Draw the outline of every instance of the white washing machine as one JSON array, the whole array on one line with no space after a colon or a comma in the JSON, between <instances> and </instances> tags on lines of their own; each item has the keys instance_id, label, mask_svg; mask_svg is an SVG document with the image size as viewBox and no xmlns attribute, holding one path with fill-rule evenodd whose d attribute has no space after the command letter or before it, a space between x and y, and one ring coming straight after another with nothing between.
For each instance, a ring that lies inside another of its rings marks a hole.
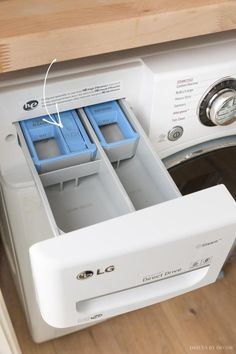
<instances>
[{"instance_id":1,"label":"white washing machine","mask_svg":"<svg viewBox=\"0 0 236 354\"><path fill-rule=\"evenodd\" d=\"M236 205L232 196L222 184L183 197L160 159L164 159L166 166L178 169L180 176L170 171L180 188L188 179L197 177L197 171L193 170L190 177L185 177L183 160L233 144L236 131L235 115L236 41L234 32L221 35L184 41L54 65L49 73L45 97L44 81L47 68L43 67L4 75L0 84L0 173L1 195L1 233L12 271L25 311L30 330L35 341L40 342L70 333L111 317L177 296L215 281L234 243L236 231ZM90 155L67 155L74 146L77 127L86 137L86 149L90 147ZM133 135L124 134L119 139L108 129L124 128L112 110L112 121L109 106L116 106ZM63 120L68 114L73 116L73 124L57 127L44 121L49 119L47 112L57 118L57 108ZM43 144L44 157L40 159L38 143ZM41 134L41 127L54 133ZM198 189L215 183L204 184ZM216 178L216 184L224 181Z\"/></svg>"}]
</instances>

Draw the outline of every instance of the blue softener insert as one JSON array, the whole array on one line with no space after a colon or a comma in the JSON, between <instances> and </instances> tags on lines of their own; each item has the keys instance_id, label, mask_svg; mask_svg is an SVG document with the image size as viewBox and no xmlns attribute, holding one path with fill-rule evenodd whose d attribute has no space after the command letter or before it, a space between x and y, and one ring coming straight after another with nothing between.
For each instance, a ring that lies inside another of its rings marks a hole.
<instances>
[{"instance_id":1,"label":"blue softener insert","mask_svg":"<svg viewBox=\"0 0 236 354\"><path fill-rule=\"evenodd\" d=\"M92 126L96 133L101 145L105 151L111 162L119 161L124 159L131 158L135 154L137 147L139 139L139 134L135 132L121 108L117 101L112 101L103 103L90 106L83 108Z\"/></svg>"},{"instance_id":2,"label":"blue softener insert","mask_svg":"<svg viewBox=\"0 0 236 354\"><path fill-rule=\"evenodd\" d=\"M44 118L48 120L48 116L44 116L22 121L20 123L21 127L33 161L39 174L62 168L90 161L94 159L96 155L96 145L91 142L75 110L70 110L72 111L61 112L60 115L63 128L43 121ZM53 113L53 118L57 121L57 115Z\"/></svg>"}]
</instances>

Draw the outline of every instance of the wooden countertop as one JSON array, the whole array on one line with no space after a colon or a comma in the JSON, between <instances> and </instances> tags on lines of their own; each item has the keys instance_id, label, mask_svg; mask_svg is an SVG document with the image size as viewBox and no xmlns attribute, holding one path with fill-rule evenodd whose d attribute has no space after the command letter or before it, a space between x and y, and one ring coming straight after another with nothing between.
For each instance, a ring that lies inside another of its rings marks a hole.
<instances>
[{"instance_id":1,"label":"wooden countertop","mask_svg":"<svg viewBox=\"0 0 236 354\"><path fill-rule=\"evenodd\" d=\"M6 72L50 63L55 58L60 61L78 58L147 45L205 34L228 30L236 28L236 0L230 0L88 0L42 0L38 1L30 0L0 0L0 72Z\"/></svg>"}]
</instances>

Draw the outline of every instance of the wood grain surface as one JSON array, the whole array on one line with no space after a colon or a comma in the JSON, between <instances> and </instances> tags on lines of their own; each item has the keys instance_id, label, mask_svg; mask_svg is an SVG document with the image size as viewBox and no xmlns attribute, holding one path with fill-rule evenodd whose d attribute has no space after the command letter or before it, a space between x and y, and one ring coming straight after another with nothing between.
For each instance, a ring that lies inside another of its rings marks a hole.
<instances>
[{"instance_id":1,"label":"wood grain surface","mask_svg":"<svg viewBox=\"0 0 236 354\"><path fill-rule=\"evenodd\" d=\"M233 29L236 29L236 0L122 0L42 0L38 1L28 0L0 0L0 72L6 72L50 63L56 57L58 61L62 61L110 52L184 38Z\"/></svg>"},{"instance_id":2,"label":"wood grain surface","mask_svg":"<svg viewBox=\"0 0 236 354\"><path fill-rule=\"evenodd\" d=\"M0 349L0 353L5 354L22 354L20 350L12 324L5 304L4 299L0 289L0 345L1 343Z\"/></svg>"},{"instance_id":3,"label":"wood grain surface","mask_svg":"<svg viewBox=\"0 0 236 354\"><path fill-rule=\"evenodd\" d=\"M23 354L188 354L197 353L232 354L236 353L236 264L229 264L226 268L226 275L224 279L206 287L171 300L117 317L82 331L71 334L64 337L41 344L34 344L30 337L19 301L11 277L8 265L4 254L0 250L0 284Z\"/></svg>"}]
</instances>

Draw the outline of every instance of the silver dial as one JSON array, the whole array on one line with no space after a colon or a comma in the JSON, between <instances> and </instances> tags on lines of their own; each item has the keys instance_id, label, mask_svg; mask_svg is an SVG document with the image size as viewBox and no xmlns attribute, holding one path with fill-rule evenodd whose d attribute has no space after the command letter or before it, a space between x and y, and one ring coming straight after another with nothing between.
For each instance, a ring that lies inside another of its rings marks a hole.
<instances>
[{"instance_id":1,"label":"silver dial","mask_svg":"<svg viewBox=\"0 0 236 354\"><path fill-rule=\"evenodd\" d=\"M228 77L218 81L214 85L210 87L204 95L199 104L198 108L197 113L202 124L209 126L219 126L226 125L232 123L236 120L236 79Z\"/></svg>"},{"instance_id":2,"label":"silver dial","mask_svg":"<svg viewBox=\"0 0 236 354\"><path fill-rule=\"evenodd\" d=\"M215 94L211 99L208 104L206 111L207 116L210 121L216 125L227 125L234 122L236 119L236 91L231 89L223 89Z\"/></svg>"}]
</instances>

